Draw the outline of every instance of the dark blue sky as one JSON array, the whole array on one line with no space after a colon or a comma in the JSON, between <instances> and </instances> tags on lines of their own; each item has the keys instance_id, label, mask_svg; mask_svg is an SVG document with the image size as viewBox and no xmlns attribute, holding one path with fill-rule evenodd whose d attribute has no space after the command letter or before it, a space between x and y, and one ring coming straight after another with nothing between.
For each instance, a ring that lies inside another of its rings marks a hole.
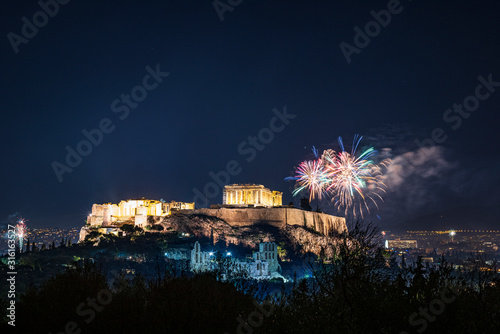
<instances>
[{"instance_id":1,"label":"dark blue sky","mask_svg":"<svg viewBox=\"0 0 500 334\"><path fill-rule=\"evenodd\" d=\"M33 15L42 9L36 1L2 2L0 11L3 32L1 72L2 146L0 219L5 222L13 213L27 218L30 226L74 226L82 224L92 204L137 197L193 202L195 187L202 192L211 179L209 172L223 171L230 160L238 161L241 171L230 179L230 183L259 183L284 193L284 204L292 200L291 185L283 180L301 160L311 157L312 144L321 149L335 147L338 135L349 143L357 132L365 137L362 143L372 145L397 163L387 176L388 190L376 220L382 228L405 227L444 214L442 228L468 226L499 226L498 193L500 158L495 154L499 146L498 127L500 104L500 86L460 123L442 120L446 110L475 94L479 75L500 83L500 51L498 17L500 1L402 1L397 13L348 63L339 46L343 42L354 45L355 27L363 28L374 19L369 11L387 9L389 1L245 1L224 13L222 22L210 1L71 1L61 6L35 36L18 45L18 54L9 39L9 32L22 36L23 16L33 23ZM98 128L103 119L110 119L112 129L70 173L63 173L61 183L53 169L54 160L65 165L66 145L74 149L85 138L81 131ZM141 93L147 66L154 69L159 65L160 71L169 73L125 118L110 105L123 94ZM255 136L274 119L273 107L282 112L284 106L294 118L248 162L251 153L241 154L237 150L249 152L248 136ZM423 151L414 142L429 137L434 128L442 128L447 138L437 147ZM413 153L425 160L404 177L398 174L398 164ZM217 194L209 203L220 203L223 195ZM329 211L326 203L321 203L323 209Z\"/></svg>"}]
</instances>

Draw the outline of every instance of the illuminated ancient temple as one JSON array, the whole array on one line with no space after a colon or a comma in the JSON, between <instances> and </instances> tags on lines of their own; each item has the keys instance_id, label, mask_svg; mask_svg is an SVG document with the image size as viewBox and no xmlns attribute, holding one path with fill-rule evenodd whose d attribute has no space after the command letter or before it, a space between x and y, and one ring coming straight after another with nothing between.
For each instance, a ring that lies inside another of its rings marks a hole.
<instances>
[{"instance_id":1,"label":"illuminated ancient temple","mask_svg":"<svg viewBox=\"0 0 500 334\"><path fill-rule=\"evenodd\" d=\"M169 203L155 200L142 199L139 199L122 201L118 204L107 203L105 204L94 204L92 207L92 211L87 218L87 223L93 226L109 226L116 223L131 222L137 226L142 227L146 224L148 216L165 216L170 215L172 211L179 210L194 210L194 203L177 202L173 201Z\"/></svg>"},{"instance_id":2,"label":"illuminated ancient temple","mask_svg":"<svg viewBox=\"0 0 500 334\"><path fill-rule=\"evenodd\" d=\"M223 191L223 205L227 205L246 206L250 205L268 207L282 206L282 192L276 191L272 191L262 185L250 184L233 184L231 185L226 185Z\"/></svg>"}]
</instances>

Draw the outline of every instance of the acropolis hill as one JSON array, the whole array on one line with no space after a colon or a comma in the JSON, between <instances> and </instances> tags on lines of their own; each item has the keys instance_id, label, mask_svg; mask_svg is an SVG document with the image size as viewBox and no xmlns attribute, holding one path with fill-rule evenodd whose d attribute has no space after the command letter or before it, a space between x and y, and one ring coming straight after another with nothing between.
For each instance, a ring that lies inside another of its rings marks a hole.
<instances>
[{"instance_id":1,"label":"acropolis hill","mask_svg":"<svg viewBox=\"0 0 500 334\"><path fill-rule=\"evenodd\" d=\"M124 224L132 224L138 227L145 228L153 225L166 223L166 218L181 214L200 215L216 218L234 227L245 227L259 225L267 225L283 229L287 226L298 226L311 229L324 235L340 233L347 231L345 218L318 212L307 211L289 206L282 206L282 193L278 191L272 191L261 185L249 184L226 185L223 191L223 205L213 205L209 208L195 209L194 203L176 202L169 202L141 199L122 201L118 204L93 204L92 212L87 218L87 227L106 229L108 233L114 233L109 229L117 229ZM85 236L87 232L82 229L81 238Z\"/></svg>"}]
</instances>

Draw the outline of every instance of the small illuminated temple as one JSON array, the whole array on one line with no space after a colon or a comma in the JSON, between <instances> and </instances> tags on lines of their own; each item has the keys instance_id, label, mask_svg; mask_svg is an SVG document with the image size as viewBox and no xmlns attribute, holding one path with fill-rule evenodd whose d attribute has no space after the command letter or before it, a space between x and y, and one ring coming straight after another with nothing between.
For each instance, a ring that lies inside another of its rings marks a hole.
<instances>
[{"instance_id":1,"label":"small illuminated temple","mask_svg":"<svg viewBox=\"0 0 500 334\"><path fill-rule=\"evenodd\" d=\"M108 226L117 223L132 222L136 225L141 227L147 223L148 216L166 216L171 214L171 211L194 209L194 203L177 202L173 201L169 203L155 200L142 199L122 201L118 204L119 205L110 203L102 204L94 204L92 207L92 213L87 218L87 223L93 226Z\"/></svg>"},{"instance_id":2,"label":"small illuminated temple","mask_svg":"<svg viewBox=\"0 0 500 334\"><path fill-rule=\"evenodd\" d=\"M226 185L223 191L223 205L240 206L250 206L248 205L267 207L282 206L282 192L276 191L272 191L262 185L250 184L233 184L231 185Z\"/></svg>"}]
</instances>

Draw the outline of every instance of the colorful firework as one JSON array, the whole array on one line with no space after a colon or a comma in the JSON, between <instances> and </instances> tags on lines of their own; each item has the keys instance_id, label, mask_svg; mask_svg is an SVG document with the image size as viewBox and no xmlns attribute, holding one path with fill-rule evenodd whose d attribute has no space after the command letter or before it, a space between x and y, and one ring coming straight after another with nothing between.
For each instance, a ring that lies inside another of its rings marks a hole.
<instances>
[{"instance_id":1,"label":"colorful firework","mask_svg":"<svg viewBox=\"0 0 500 334\"><path fill-rule=\"evenodd\" d=\"M294 189L293 194L295 196L303 190L307 190L309 193L310 200L314 199L316 195L321 200L326 191L326 188L329 183L328 174L326 173L322 159L317 159L315 160L303 161L296 169L296 175L292 177L287 177L286 180L295 180L297 183L297 187Z\"/></svg>"},{"instance_id":2,"label":"colorful firework","mask_svg":"<svg viewBox=\"0 0 500 334\"><path fill-rule=\"evenodd\" d=\"M26 234L26 226L25 221L27 221L23 218L18 218L18 222L16 226L16 234L19 244L19 248L22 252L23 248L24 238Z\"/></svg>"},{"instance_id":3,"label":"colorful firework","mask_svg":"<svg viewBox=\"0 0 500 334\"><path fill-rule=\"evenodd\" d=\"M386 166L389 160L385 160L379 164L374 163L371 158L378 154L373 148L366 149L357 157L356 152L362 137L356 134L350 153L346 151L341 136L338 140L341 151L337 152L331 149L325 150L319 159L317 150L313 148L316 158L315 160L302 162L296 169L296 176L284 179L296 181L296 187L293 193L294 197L303 190L308 190L310 200L316 198L320 199L329 195L337 210L344 211L345 216L352 212L353 216L360 214L362 217L365 210L370 212L369 207L370 201L378 208L377 200L383 200L380 194L385 192L385 186L382 180L382 167Z\"/></svg>"},{"instance_id":4,"label":"colorful firework","mask_svg":"<svg viewBox=\"0 0 500 334\"><path fill-rule=\"evenodd\" d=\"M385 186L382 181L382 177L381 166L385 166L386 160L379 165L376 164L370 159L378 153L372 147L366 150L356 157L356 151L362 137L356 135L353 142L351 153L346 152L341 137L338 138L342 151L337 154L334 159L329 160L329 163L326 168L329 177L332 181L331 185L326 189L332 194L332 198L338 210L344 209L346 216L351 210L354 216L358 214L363 215L363 209L369 211L368 201L373 203L378 209L377 200L383 200L379 192L385 192Z\"/></svg>"}]
</instances>

